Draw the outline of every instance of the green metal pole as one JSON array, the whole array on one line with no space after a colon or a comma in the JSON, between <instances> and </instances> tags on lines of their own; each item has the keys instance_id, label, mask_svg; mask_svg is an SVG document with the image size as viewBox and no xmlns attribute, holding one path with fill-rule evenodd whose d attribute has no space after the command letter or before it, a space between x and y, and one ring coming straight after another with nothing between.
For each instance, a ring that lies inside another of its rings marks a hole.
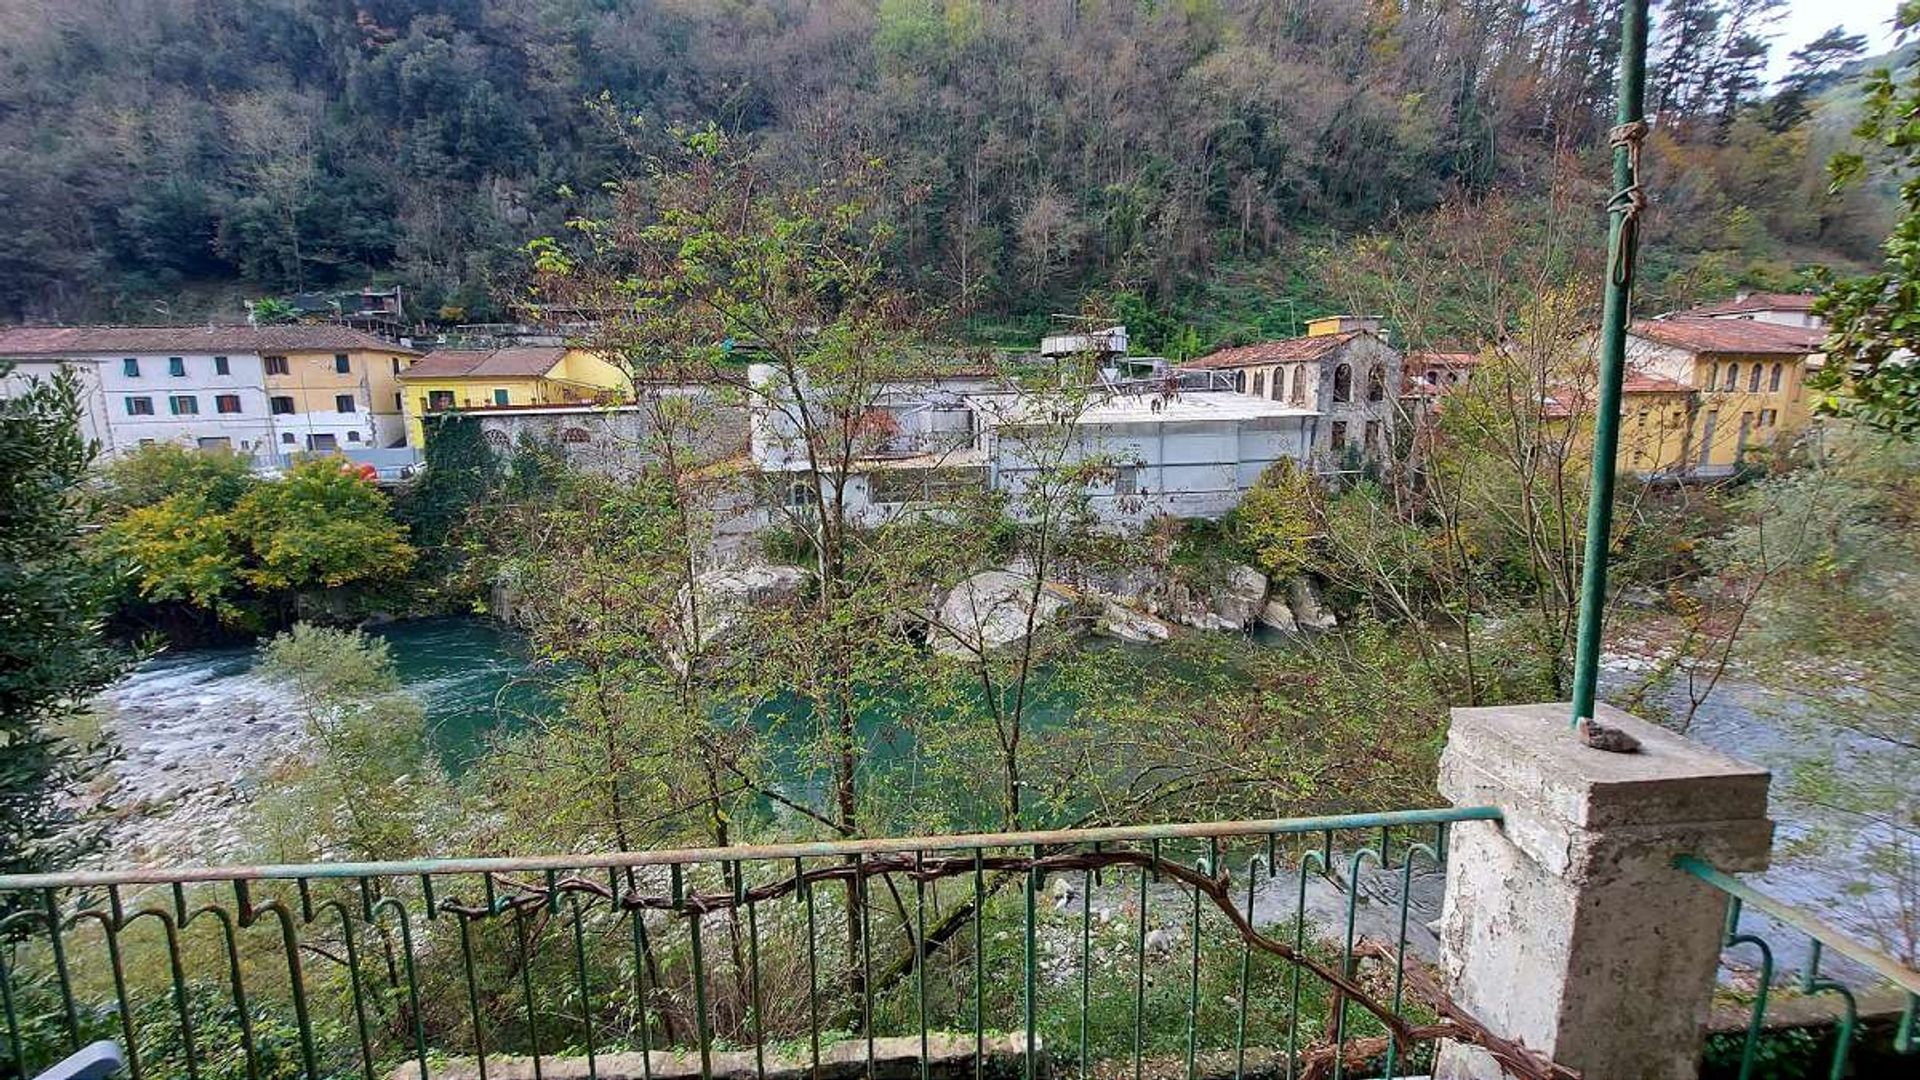
<instances>
[{"instance_id":1,"label":"green metal pole","mask_svg":"<svg viewBox=\"0 0 1920 1080\"><path fill-rule=\"evenodd\" d=\"M1608 273L1601 333L1600 386L1592 450L1592 474L1584 552L1572 700L1572 724L1593 717L1601 642L1616 465L1620 405L1635 250L1636 216L1641 206L1638 185L1638 135L1622 133L1642 122L1649 0L1629 0L1623 7L1617 119L1613 147L1614 198L1610 202Z\"/></svg>"}]
</instances>

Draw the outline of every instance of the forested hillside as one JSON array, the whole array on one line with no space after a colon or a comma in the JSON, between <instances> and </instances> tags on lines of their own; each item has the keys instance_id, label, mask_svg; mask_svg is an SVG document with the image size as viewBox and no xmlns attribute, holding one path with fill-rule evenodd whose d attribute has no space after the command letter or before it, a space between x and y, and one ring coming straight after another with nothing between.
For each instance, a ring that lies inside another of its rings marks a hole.
<instances>
[{"instance_id":1,"label":"forested hillside","mask_svg":"<svg viewBox=\"0 0 1920 1080\"><path fill-rule=\"evenodd\" d=\"M239 297L397 280L412 290L414 313L460 320L494 317L527 238L554 232L628 162L590 105L599 98L644 120L643 141L710 120L748 139L780 175L798 178L854 149L883 157L895 184L896 260L984 331L1016 336L1092 288L1116 294L1159 343L1190 322L1204 339L1290 330L1299 317L1328 302L1313 271L1351 235L1389 227L1453 198L1503 189L1542 201L1556 174L1604 178L1618 0L1183 0L64 0L0 0L0 317L151 320L237 313ZM1743 284L1790 287L1805 264L1867 256L1887 228L1882 195L1867 187L1829 199L1821 162L1846 142L1850 108L1840 75L1862 48L1839 34L1795 56L1796 75L1778 95L1762 94L1763 24L1778 0L1672 0L1656 5L1652 219L1646 304L1678 303ZM1598 231L1604 191L1575 191L1573 227Z\"/></svg>"}]
</instances>

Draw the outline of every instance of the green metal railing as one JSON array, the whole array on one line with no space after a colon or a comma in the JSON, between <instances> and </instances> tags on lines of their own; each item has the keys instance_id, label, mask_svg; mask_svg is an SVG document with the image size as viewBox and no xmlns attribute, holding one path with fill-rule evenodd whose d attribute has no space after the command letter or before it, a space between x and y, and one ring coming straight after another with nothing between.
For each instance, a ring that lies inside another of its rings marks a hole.
<instances>
[{"instance_id":1,"label":"green metal railing","mask_svg":"<svg viewBox=\"0 0 1920 1080\"><path fill-rule=\"evenodd\" d=\"M1901 1055L1920 1053L1920 1031L1916 1031L1916 1013L1920 1008L1920 974L1881 952L1856 941L1807 912L1777 900L1693 856L1681 856L1674 864L1728 895L1724 949L1750 949L1757 953L1758 969L1746 1028L1740 1043L1739 1078L1753 1077L1766 1033L1769 1004L1778 1004L1776 949L1764 936L1741 927L1741 916L1746 909L1756 910L1811 941L1806 962L1789 989L1803 996L1831 996L1838 1004L1831 1051L1827 1059L1827 1075L1836 1080L1847 1075L1861 1025L1859 988L1821 970L1828 951L1845 957L1865 970L1867 980L1888 985L1904 1000L1890 1048Z\"/></svg>"},{"instance_id":2,"label":"green metal railing","mask_svg":"<svg viewBox=\"0 0 1920 1080\"><path fill-rule=\"evenodd\" d=\"M1394 1076L1422 1064L1436 1039L1474 1037L1443 1009L1431 975L1408 951L1409 902L1414 874L1441 866L1451 823L1499 820L1494 808L1464 808L1314 818L545 857L92 872L0 877L0 1076L29 1076L94 1038L115 1038L125 1049L131 1077L421 1077L515 1073L540 1077L559 1058L584 1059L587 1076L818 1075L823 1063L918 1057L920 1070L1033 1077L1038 1063L1088 1076L1297 1074ZM1309 918L1309 883L1318 878L1341 885L1345 919ZM1385 899L1369 901L1351 884L1364 876Z\"/></svg>"}]
</instances>

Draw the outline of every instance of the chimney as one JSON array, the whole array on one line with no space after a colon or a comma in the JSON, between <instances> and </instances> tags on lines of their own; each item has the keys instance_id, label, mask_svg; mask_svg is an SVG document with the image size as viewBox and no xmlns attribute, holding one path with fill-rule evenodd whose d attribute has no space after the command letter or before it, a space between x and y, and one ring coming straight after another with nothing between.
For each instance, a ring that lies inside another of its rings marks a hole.
<instances>
[{"instance_id":1,"label":"chimney","mask_svg":"<svg viewBox=\"0 0 1920 1080\"><path fill-rule=\"evenodd\" d=\"M1347 332L1363 330L1380 334L1382 321L1379 316L1333 315L1310 320L1307 324L1307 336L1312 337L1328 336Z\"/></svg>"}]
</instances>

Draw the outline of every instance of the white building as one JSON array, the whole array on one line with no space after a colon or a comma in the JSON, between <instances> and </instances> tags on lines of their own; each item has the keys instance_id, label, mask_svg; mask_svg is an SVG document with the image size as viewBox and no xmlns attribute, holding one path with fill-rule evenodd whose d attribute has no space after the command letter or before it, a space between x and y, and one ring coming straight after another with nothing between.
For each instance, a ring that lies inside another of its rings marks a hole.
<instances>
[{"instance_id":1,"label":"white building","mask_svg":"<svg viewBox=\"0 0 1920 1080\"><path fill-rule=\"evenodd\" d=\"M16 327L0 329L0 364L14 366L3 389L7 391L66 367L79 373L86 391L85 433L109 455L128 452L144 444L171 443L206 449L222 448L256 457L263 464L278 464L291 451L364 451L399 444L404 437L398 400L391 394L395 376L417 353L350 327L326 326L78 327Z\"/></svg>"},{"instance_id":2,"label":"white building","mask_svg":"<svg viewBox=\"0 0 1920 1080\"><path fill-rule=\"evenodd\" d=\"M1034 461L1038 454L1052 455L1061 440L1067 440L1066 462L1105 462L1101 483L1089 490L1092 508L1104 521L1133 524L1158 516L1218 519L1233 509L1266 469L1284 458L1305 463L1312 453L1320 414L1312 410L1229 391L1162 391L1150 384L1135 384L1115 393L1102 393L1081 408L1039 395L976 402L985 416L979 445L989 487L1015 497L1030 489L1044 466Z\"/></svg>"},{"instance_id":3,"label":"white building","mask_svg":"<svg viewBox=\"0 0 1920 1080\"><path fill-rule=\"evenodd\" d=\"M1815 297L1810 294L1741 292L1731 299L1701 306L1687 311L1685 315L1722 319L1753 321L1813 330L1825 330L1825 320L1811 312Z\"/></svg>"},{"instance_id":4,"label":"white building","mask_svg":"<svg viewBox=\"0 0 1920 1080\"><path fill-rule=\"evenodd\" d=\"M1094 511L1111 524L1133 524L1157 515L1218 518L1233 508L1265 469L1283 458L1306 462L1317 437L1318 412L1288 403L1261 399L1223 389L1183 389L1180 384L1218 382L1218 378L1165 376L1129 382L1106 375L1098 386L1057 391L1027 389L980 369L956 369L928 379L880 387L865 405L856 459L843 482L849 513L868 522L926 508L966 489L990 489L1017 498L1032 488L1047 456L1057 465L1094 462L1104 465L1087 491ZM758 390L750 418L750 449L778 511L806 514L823 479L812 474L792 402L785 399L770 367L755 367L749 377Z\"/></svg>"}]
</instances>

